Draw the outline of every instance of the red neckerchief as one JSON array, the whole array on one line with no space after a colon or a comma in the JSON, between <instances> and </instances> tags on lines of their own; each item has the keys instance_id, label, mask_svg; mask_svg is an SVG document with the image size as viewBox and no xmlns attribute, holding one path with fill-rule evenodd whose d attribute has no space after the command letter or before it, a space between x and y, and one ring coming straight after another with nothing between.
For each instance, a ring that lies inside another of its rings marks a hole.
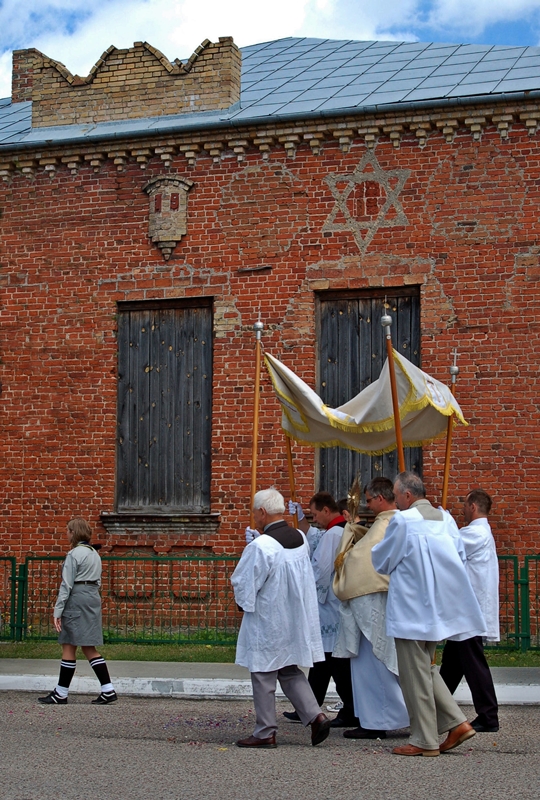
<instances>
[{"instance_id":1,"label":"red neckerchief","mask_svg":"<svg viewBox=\"0 0 540 800\"><path fill-rule=\"evenodd\" d=\"M328 530L336 525L338 525L344 522L345 522L345 518L341 515L338 515L329 523L326 529L327 530Z\"/></svg>"}]
</instances>

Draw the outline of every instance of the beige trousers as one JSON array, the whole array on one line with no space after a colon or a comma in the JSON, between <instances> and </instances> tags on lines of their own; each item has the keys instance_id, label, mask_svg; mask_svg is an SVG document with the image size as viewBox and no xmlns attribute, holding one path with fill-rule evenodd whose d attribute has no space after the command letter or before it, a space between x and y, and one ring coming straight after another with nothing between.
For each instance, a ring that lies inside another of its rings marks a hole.
<instances>
[{"instance_id":1,"label":"beige trousers","mask_svg":"<svg viewBox=\"0 0 540 800\"><path fill-rule=\"evenodd\" d=\"M409 743L424 749L439 749L439 735L453 729L466 720L439 673L438 668L432 664L437 643L433 642L402 639L395 638L398 663L400 684L409 715L411 732Z\"/></svg>"},{"instance_id":2,"label":"beige trousers","mask_svg":"<svg viewBox=\"0 0 540 800\"><path fill-rule=\"evenodd\" d=\"M302 723L306 726L314 720L321 712L312 690L304 673L295 664L270 672L257 672L251 673L251 678L253 690L253 697L256 715L256 725L253 735L258 738L267 738L277 731L277 726L275 700L276 680L280 683L283 692L290 701L298 714Z\"/></svg>"}]
</instances>

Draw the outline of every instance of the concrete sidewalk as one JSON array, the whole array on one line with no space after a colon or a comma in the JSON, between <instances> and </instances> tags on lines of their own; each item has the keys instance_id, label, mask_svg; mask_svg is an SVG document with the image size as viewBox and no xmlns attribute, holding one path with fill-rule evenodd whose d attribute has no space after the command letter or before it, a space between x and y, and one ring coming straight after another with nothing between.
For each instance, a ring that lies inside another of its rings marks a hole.
<instances>
[{"instance_id":1,"label":"concrete sidewalk","mask_svg":"<svg viewBox=\"0 0 540 800\"><path fill-rule=\"evenodd\" d=\"M146 696L237 699L251 697L251 682L248 670L233 664L213 663L161 662L108 661L112 679L119 694L135 696ZM59 660L33 659L0 659L0 690L48 692L54 687L58 676ZM499 704L540 704L540 668L492 668ZM95 677L86 660L80 659L77 664L77 671L72 683L70 691L83 694L94 694L99 688ZM456 700L468 704L472 701L467 684L462 683L456 693ZM331 700L338 697L332 682L327 697ZM277 696L283 696L278 686Z\"/></svg>"}]
</instances>

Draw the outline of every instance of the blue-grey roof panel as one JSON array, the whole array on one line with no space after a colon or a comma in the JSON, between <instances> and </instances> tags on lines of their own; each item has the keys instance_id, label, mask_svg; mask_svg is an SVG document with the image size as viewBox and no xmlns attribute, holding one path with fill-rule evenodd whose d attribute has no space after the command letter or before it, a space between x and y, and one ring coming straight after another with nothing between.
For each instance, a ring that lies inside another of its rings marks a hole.
<instances>
[{"instance_id":1,"label":"blue-grey roof panel","mask_svg":"<svg viewBox=\"0 0 540 800\"><path fill-rule=\"evenodd\" d=\"M181 114L88 125L73 125L31 129L31 103L10 104L9 98L0 101L0 144L58 142L136 134L197 128L276 117L317 115L374 106L413 104L452 101L460 97L480 96L489 101L505 93L540 90L540 48L442 43L332 40L293 37L242 48L243 59L241 100L235 106L221 111Z\"/></svg>"},{"instance_id":2,"label":"blue-grey roof panel","mask_svg":"<svg viewBox=\"0 0 540 800\"><path fill-rule=\"evenodd\" d=\"M510 59L506 58L502 58L496 61L484 59L475 65L472 69L473 72L481 72L495 70L507 70L513 68L518 62L520 66L522 62L515 58ZM538 64L538 59L533 63Z\"/></svg>"},{"instance_id":3,"label":"blue-grey roof panel","mask_svg":"<svg viewBox=\"0 0 540 800\"><path fill-rule=\"evenodd\" d=\"M507 79L505 79L497 85L497 92L505 93L519 91L528 91L536 89L540 89L540 78L534 77L527 79L523 78L519 79L512 79L512 75L511 72Z\"/></svg>"},{"instance_id":4,"label":"blue-grey roof panel","mask_svg":"<svg viewBox=\"0 0 540 800\"><path fill-rule=\"evenodd\" d=\"M472 83L498 82L504 79L508 74L508 70L494 70L487 72L476 72L476 71L468 73L460 82L458 86L466 85Z\"/></svg>"},{"instance_id":5,"label":"blue-grey roof panel","mask_svg":"<svg viewBox=\"0 0 540 800\"><path fill-rule=\"evenodd\" d=\"M379 105L399 102L405 98L408 93L408 90L386 92L381 89L368 96L365 100L366 105Z\"/></svg>"},{"instance_id":6,"label":"blue-grey roof panel","mask_svg":"<svg viewBox=\"0 0 540 800\"><path fill-rule=\"evenodd\" d=\"M477 96L488 94L498 87L500 81L496 80L497 81L472 83L466 84L462 84L449 90L446 96L450 98L454 97Z\"/></svg>"}]
</instances>

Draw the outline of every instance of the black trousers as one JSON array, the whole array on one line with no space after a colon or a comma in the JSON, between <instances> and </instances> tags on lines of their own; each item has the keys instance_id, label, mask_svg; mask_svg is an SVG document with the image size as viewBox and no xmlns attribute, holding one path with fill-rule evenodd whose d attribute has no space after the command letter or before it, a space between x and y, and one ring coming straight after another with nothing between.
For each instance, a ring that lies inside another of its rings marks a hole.
<instances>
[{"instance_id":1,"label":"black trousers","mask_svg":"<svg viewBox=\"0 0 540 800\"><path fill-rule=\"evenodd\" d=\"M335 658L328 651L325 655L325 661L317 662L309 669L308 680L318 704L322 707L331 677L334 680L337 692L344 705L343 709L339 713L339 717L359 725L355 715L352 688L350 665L350 658Z\"/></svg>"},{"instance_id":2,"label":"black trousers","mask_svg":"<svg viewBox=\"0 0 540 800\"><path fill-rule=\"evenodd\" d=\"M443 650L440 674L449 689L453 693L464 676L471 691L473 702L477 715L478 722L488 727L496 727L498 723L498 705L492 677L484 652L482 637L478 636L462 641L447 641Z\"/></svg>"}]
</instances>

